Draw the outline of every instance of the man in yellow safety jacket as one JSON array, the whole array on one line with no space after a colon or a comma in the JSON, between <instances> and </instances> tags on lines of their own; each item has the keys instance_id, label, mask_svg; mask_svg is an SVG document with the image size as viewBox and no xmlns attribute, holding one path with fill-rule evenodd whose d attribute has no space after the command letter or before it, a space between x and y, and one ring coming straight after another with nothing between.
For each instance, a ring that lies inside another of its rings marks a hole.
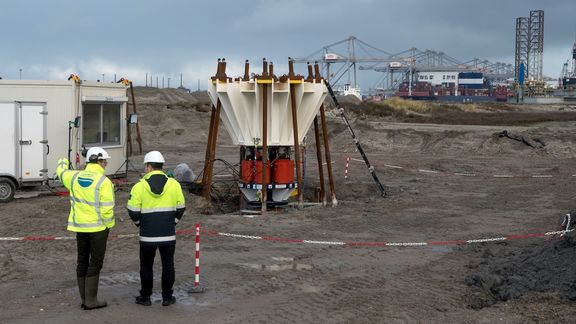
<instances>
[{"instance_id":1,"label":"man in yellow safety jacket","mask_svg":"<svg viewBox=\"0 0 576 324\"><path fill-rule=\"evenodd\" d=\"M176 300L173 294L173 285L175 281L174 258L176 239L175 226L182 217L185 210L185 202L183 193L179 182L172 178L167 177L162 168L165 161L161 153L157 151L151 151L145 155L144 159L146 174L138 183L133 186L127 206L128 212L135 225L140 228L140 269L141 285L140 296L136 297L136 303L145 306L151 306L150 298L153 287L153 267L156 250L159 249L162 265L162 306L172 305Z\"/></svg>"},{"instance_id":2,"label":"man in yellow safety jacket","mask_svg":"<svg viewBox=\"0 0 576 324\"><path fill-rule=\"evenodd\" d=\"M109 231L115 224L113 211L114 205L114 188L112 182L104 174L107 161L110 157L106 151L98 147L92 147L87 151L86 160L86 168L82 171L69 170L69 161L65 159L59 159L56 173L60 180L70 193L71 208L68 220L68 231L76 232L77 240L77 280L82 303L81 307L87 310L106 307L108 303L97 300L98 287L100 271L103 265Z\"/></svg>"}]
</instances>

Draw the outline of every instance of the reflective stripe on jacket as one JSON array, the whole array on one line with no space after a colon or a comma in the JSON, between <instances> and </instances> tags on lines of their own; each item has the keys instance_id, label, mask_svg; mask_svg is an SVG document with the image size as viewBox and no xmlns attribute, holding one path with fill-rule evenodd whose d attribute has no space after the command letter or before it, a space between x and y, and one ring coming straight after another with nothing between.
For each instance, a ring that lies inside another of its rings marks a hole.
<instances>
[{"instance_id":1,"label":"reflective stripe on jacket","mask_svg":"<svg viewBox=\"0 0 576 324\"><path fill-rule=\"evenodd\" d=\"M114 188L113 184L104 174L104 169L99 165L95 163L89 163L83 171L68 170L69 162L67 159L60 159L56 170L58 177L63 184L70 192L70 198L71 208L68 220L68 225L67 230L75 232L98 232L114 226L115 222L113 211L114 205Z\"/></svg>"},{"instance_id":2,"label":"reflective stripe on jacket","mask_svg":"<svg viewBox=\"0 0 576 324\"><path fill-rule=\"evenodd\" d=\"M137 183L132 188L127 206L128 212L131 218L140 229L140 243L146 245L168 245L175 244L176 239L175 232L175 226L182 217L185 210L185 199L179 182L172 178L167 177L163 171L155 170L147 174Z\"/></svg>"}]
</instances>

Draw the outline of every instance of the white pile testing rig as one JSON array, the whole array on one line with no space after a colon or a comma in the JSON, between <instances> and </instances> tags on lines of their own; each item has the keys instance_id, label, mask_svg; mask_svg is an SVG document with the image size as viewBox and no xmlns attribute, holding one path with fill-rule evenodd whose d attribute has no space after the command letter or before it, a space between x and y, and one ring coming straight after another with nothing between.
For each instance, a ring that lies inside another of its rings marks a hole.
<instances>
[{"instance_id":1,"label":"white pile testing rig","mask_svg":"<svg viewBox=\"0 0 576 324\"><path fill-rule=\"evenodd\" d=\"M245 64L244 76L234 79L226 77L226 61L218 59L217 73L209 82L208 93L213 104L202 183L204 197L210 199L217 135L220 119L232 138L233 144L240 147L240 174L238 185L243 196L250 204L261 204L262 211L266 211L267 205L276 205L285 204L296 189L300 207L303 203L303 192L297 188L302 188L301 152L300 147L310 127L314 124L317 156L320 180L320 200L326 205L322 157L322 143L326 159L333 206L337 205L332 172L326 122L323 103L328 91L324 81L320 76L318 64L315 64L315 74L308 64L308 78L294 74L293 60L289 58L289 73L278 78L274 75L273 64L263 60L263 74L250 77L248 60ZM322 142L320 133L324 134Z\"/></svg>"}]
</instances>

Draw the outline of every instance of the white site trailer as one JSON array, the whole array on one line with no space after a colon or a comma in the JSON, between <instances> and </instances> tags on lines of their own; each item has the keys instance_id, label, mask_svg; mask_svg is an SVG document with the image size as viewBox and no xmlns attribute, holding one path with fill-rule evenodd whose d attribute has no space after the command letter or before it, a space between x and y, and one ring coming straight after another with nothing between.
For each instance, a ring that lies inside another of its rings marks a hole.
<instances>
[{"instance_id":1,"label":"white site trailer","mask_svg":"<svg viewBox=\"0 0 576 324\"><path fill-rule=\"evenodd\" d=\"M83 146L87 148L95 146L103 147L112 156L105 171L109 175L117 173L126 159L126 133L127 129L126 108L128 99L126 95L126 86L120 83L58 81L0 80L0 202L6 202L13 198L15 190L21 187L43 184L56 177L55 173L58 159L69 156L69 146L72 167L77 168L76 158L78 153L82 165L85 161L81 154ZM74 126L75 120L80 122Z\"/></svg>"}]
</instances>

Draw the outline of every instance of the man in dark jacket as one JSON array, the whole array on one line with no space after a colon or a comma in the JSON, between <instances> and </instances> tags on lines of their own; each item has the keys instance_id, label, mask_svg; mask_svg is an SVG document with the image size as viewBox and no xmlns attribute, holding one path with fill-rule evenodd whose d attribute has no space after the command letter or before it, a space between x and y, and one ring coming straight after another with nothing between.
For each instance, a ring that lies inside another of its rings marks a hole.
<instances>
[{"instance_id":1,"label":"man in dark jacket","mask_svg":"<svg viewBox=\"0 0 576 324\"><path fill-rule=\"evenodd\" d=\"M165 159L159 151L151 151L145 155L144 161L146 174L138 183L133 186L127 206L128 212L135 225L140 228L140 269L141 285L140 296L136 297L136 303L141 305L150 306L151 302L150 298L153 286L153 267L156 250L160 251L162 266L162 305L167 306L175 303L176 299L173 295L173 286L175 281L174 256L176 240L175 227L184 214L185 208L185 200L180 184L175 180L166 176L162 169Z\"/></svg>"}]
</instances>

